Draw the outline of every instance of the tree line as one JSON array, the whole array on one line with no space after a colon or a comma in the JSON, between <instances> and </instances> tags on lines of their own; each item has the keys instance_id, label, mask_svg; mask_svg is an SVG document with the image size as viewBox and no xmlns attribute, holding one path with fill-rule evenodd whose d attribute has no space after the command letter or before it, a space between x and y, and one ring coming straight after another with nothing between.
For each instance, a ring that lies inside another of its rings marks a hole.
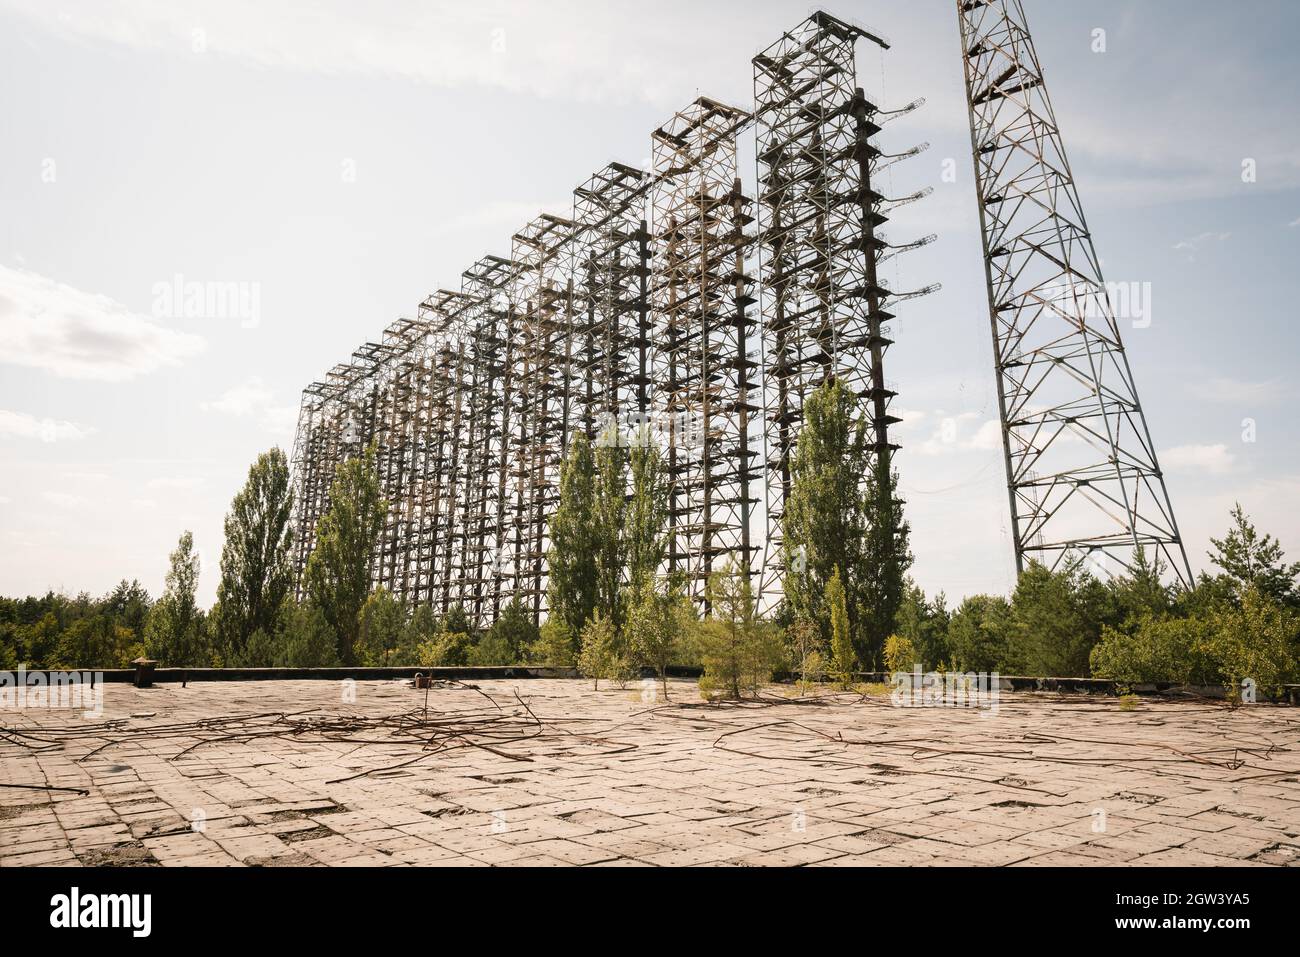
<instances>
[{"instance_id":1,"label":"tree line","mask_svg":"<svg viewBox=\"0 0 1300 957\"><path fill-rule=\"evenodd\" d=\"M1159 681L1236 686L1247 677L1265 689L1300 678L1299 564L1288 564L1277 541L1259 534L1239 506L1210 556L1218 573L1202 575L1191 591L1170 589L1140 551L1126 574L1102 582L1079 561L1053 570L1031 563L1010 596L973 595L949 610L944 594L929 599L907 576L914 559L890 456L873 447L861 401L832 378L805 401L803 425L791 457L780 550L784 599L770 615L759 615L748 555L733 555L709 571L700 604L691 600L685 572L662 572L672 545L663 454L647 432L575 433L561 465L558 505L549 520L547 620L539 629L517 595L487 628L479 630L458 605L439 617L426 604L411 608L382 588L371 589L371 561L389 507L381 495L373 445L338 465L301 584L293 574L292 490L287 459L278 447L258 457L226 515L215 605L205 611L195 598L201 569L190 531L183 532L170 558L163 593L154 601L138 583L124 581L103 598L58 595L0 600L0 667L121 667L142 654L171 666L267 667L500 665L524 662L575 667L598 684L653 673L667 693L667 671L676 664L703 668L703 693L731 697L752 694L781 669L851 685L861 672L923 668L1069 677L1091 675L1134 684Z\"/></svg>"}]
</instances>

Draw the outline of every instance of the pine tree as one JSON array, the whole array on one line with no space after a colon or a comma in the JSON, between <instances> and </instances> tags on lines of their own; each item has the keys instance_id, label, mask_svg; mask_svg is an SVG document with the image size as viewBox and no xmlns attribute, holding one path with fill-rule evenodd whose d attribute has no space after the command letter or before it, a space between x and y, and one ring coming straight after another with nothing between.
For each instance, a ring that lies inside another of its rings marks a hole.
<instances>
[{"instance_id":1,"label":"pine tree","mask_svg":"<svg viewBox=\"0 0 1300 957\"><path fill-rule=\"evenodd\" d=\"M1280 603L1297 605L1296 577L1300 575L1300 563L1286 564L1280 544L1270 534L1260 535L1238 502L1231 513L1233 525L1223 539L1210 539L1215 551L1209 553L1210 560L1229 577L1239 598L1253 586L1264 596Z\"/></svg>"},{"instance_id":2,"label":"pine tree","mask_svg":"<svg viewBox=\"0 0 1300 957\"><path fill-rule=\"evenodd\" d=\"M217 611L214 619L218 649L227 664L244 664L244 650L252 634L260 629L268 636L274 634L281 607L293 584L290 554L293 533L289 523L293 499L287 459L279 447L260 455L249 471L245 487L236 495L224 522L225 540L220 562L221 576L217 591Z\"/></svg>"},{"instance_id":3,"label":"pine tree","mask_svg":"<svg viewBox=\"0 0 1300 957\"><path fill-rule=\"evenodd\" d=\"M370 592L372 556L383 525L387 504L381 497L375 462L376 447L373 442L361 456L349 458L339 465L330 492L330 503L318 526L316 546L307 564L305 578L309 602L320 610L336 637L338 659L345 665L355 664L360 623L359 613Z\"/></svg>"}]
</instances>

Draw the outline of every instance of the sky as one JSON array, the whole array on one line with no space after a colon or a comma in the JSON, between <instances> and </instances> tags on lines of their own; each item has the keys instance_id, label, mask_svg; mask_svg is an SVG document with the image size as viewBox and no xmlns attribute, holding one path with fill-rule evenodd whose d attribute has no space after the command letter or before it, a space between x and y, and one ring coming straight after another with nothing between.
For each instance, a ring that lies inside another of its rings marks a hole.
<instances>
[{"instance_id":1,"label":"sky","mask_svg":"<svg viewBox=\"0 0 1300 957\"><path fill-rule=\"evenodd\" d=\"M0 0L0 531L0 594L104 593L124 577L159 593L176 537L190 528L202 558L201 601L215 595L224 514L257 454L275 445L291 450L300 390L438 288L457 288L461 271L485 253L508 254L510 234L541 211L567 213L573 187L610 160L645 165L653 129L700 94L744 106L752 103L751 57L815 9L790 2L384 2L90 0ZM1024 0L1106 279L1143 290L1146 314L1122 330L1193 568L1206 568L1210 535L1221 535L1234 500L1300 556L1300 423L1296 422L1300 227L1300 6L1286 0L1054 3ZM890 39L890 51L863 50L859 75L869 97L889 109L924 96L925 106L885 126L887 153L925 142L929 150L890 169L886 192L897 197L931 185L927 199L899 209L887 232L895 243L935 232L938 242L892 261L885 273L896 290L942 283L942 291L900 307L886 373L900 395L899 466L920 586L950 598L1013 587L1014 563L996 413L995 383L954 4L948 0L827 2L826 9ZM178 283L233 293L196 311L169 294Z\"/></svg>"}]
</instances>

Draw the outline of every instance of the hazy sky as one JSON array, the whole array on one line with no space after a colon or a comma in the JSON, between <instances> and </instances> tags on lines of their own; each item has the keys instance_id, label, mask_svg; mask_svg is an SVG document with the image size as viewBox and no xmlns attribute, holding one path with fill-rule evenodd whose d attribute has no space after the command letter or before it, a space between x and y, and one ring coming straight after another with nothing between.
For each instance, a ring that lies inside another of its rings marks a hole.
<instances>
[{"instance_id":1,"label":"hazy sky","mask_svg":"<svg viewBox=\"0 0 1300 957\"><path fill-rule=\"evenodd\" d=\"M257 453L277 444L290 450L300 390L438 287L456 288L461 270L485 253L508 254L510 234L540 211L566 212L573 186L610 160L645 164L650 130L701 93L745 106L752 102L751 56L814 9L785 2L577 2L377 3L0 0L0 594L107 590L119 579L137 577L157 595L176 536L189 527L204 558L201 598L212 600L225 510ZM1300 426L1295 422L1300 230L1300 82L1294 56L1300 9L1294 2L1025 2L1107 279L1150 285L1150 322L1124 330L1138 384L1195 569L1235 498L1300 556ZM891 171L894 196L932 184L932 197L902 210L887 232L895 242L936 231L940 240L889 268L897 290L942 281L943 292L902 308L886 374L899 391L902 490L909 503L918 582L953 596L1012 587L1013 570L988 321L952 0L859 0L825 7L889 37L893 50L863 56L862 85L887 109L924 95L926 107L886 127L882 144L900 149L928 140L931 150ZM221 316L189 317L161 293L175 282L236 283L252 298ZM1244 159L1258 175L1243 183Z\"/></svg>"}]
</instances>

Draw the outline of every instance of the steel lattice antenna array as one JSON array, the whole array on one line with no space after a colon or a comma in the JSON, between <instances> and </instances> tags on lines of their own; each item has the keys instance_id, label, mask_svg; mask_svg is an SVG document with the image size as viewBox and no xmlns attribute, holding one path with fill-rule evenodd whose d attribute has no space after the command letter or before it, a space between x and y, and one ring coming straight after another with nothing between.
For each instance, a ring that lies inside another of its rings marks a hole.
<instances>
[{"instance_id":1,"label":"steel lattice antenna array","mask_svg":"<svg viewBox=\"0 0 1300 957\"><path fill-rule=\"evenodd\" d=\"M755 59L757 107L754 113L701 96L651 133L651 170L611 162L582 182L567 216L541 215L514 234L509 257L485 256L463 273L460 291L437 291L420 305L416 319L401 319L304 392L294 449L296 563L300 587L337 465L375 442L380 483L389 508L371 568L372 583L441 615L459 604L476 624L489 625L514 598L538 621L546 612L548 520L558 502L560 465L572 436L583 431L594 441L639 441L649 429L663 449L669 494L666 571L679 573L700 603L711 571L730 559L756 579L766 608L780 598L780 519L803 398L830 374L848 381L868 408L878 465L889 468L892 391L883 377L882 357L890 342L886 304L924 293L894 294L875 278L881 260L929 240L893 248L876 231L894 204L872 188L873 171L918 149L886 157L872 144L884 115L856 85L855 44L863 38L887 47L877 36L819 12ZM746 190L737 159L740 137L752 129L759 139L757 190Z\"/></svg>"},{"instance_id":2,"label":"steel lattice antenna array","mask_svg":"<svg viewBox=\"0 0 1300 957\"><path fill-rule=\"evenodd\" d=\"M1189 587L1192 575L1064 147L1020 0L957 0L984 250L1017 570L1033 559L1054 569L1084 557L1108 573L1131 568L1137 551L1169 568Z\"/></svg>"}]
</instances>

